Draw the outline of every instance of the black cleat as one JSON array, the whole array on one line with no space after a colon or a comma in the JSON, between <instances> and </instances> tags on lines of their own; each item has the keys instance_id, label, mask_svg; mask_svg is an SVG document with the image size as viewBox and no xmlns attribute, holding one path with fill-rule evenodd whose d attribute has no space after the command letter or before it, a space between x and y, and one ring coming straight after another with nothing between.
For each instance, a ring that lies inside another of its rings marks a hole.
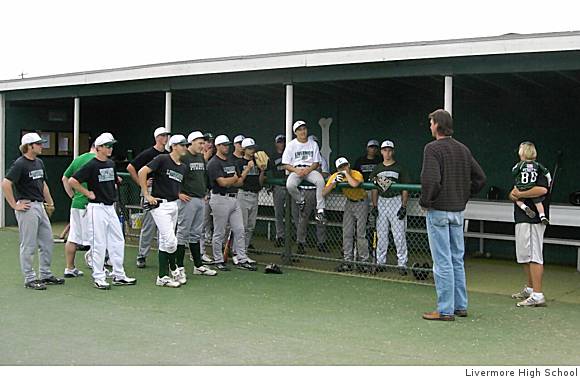
<instances>
[{"instance_id":1,"label":"black cleat","mask_svg":"<svg viewBox=\"0 0 580 378\"><path fill-rule=\"evenodd\" d=\"M215 265L215 268L221 271L231 271L231 270L228 266L223 263L219 263Z\"/></svg>"},{"instance_id":2,"label":"black cleat","mask_svg":"<svg viewBox=\"0 0 580 378\"><path fill-rule=\"evenodd\" d=\"M43 279L40 280L40 282L46 285L61 285L65 283L65 282L64 278L58 278L54 276L51 276L51 277Z\"/></svg>"},{"instance_id":3,"label":"black cleat","mask_svg":"<svg viewBox=\"0 0 580 378\"><path fill-rule=\"evenodd\" d=\"M239 263L237 266L238 269L251 271L255 271L257 270L256 266L248 262L243 262L245 263Z\"/></svg>"},{"instance_id":4,"label":"black cleat","mask_svg":"<svg viewBox=\"0 0 580 378\"><path fill-rule=\"evenodd\" d=\"M138 257L136 261L136 266L139 268L145 268L146 266L146 259L143 257Z\"/></svg>"},{"instance_id":5,"label":"black cleat","mask_svg":"<svg viewBox=\"0 0 580 378\"><path fill-rule=\"evenodd\" d=\"M45 284L37 280L33 280L25 283L24 286L26 288L34 290L46 290L47 288Z\"/></svg>"}]
</instances>

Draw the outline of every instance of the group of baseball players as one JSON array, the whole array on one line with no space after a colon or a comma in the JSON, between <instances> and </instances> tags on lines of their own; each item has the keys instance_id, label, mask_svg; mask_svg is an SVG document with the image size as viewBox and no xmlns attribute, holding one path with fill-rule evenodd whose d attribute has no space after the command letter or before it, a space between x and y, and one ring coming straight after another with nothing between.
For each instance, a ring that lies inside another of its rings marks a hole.
<instances>
[{"instance_id":1,"label":"group of baseball players","mask_svg":"<svg viewBox=\"0 0 580 378\"><path fill-rule=\"evenodd\" d=\"M162 126L153 132L155 144L141 152L127 167L130 177L140 187L143 210L137 258L137 268L145 268L154 237L158 236L159 273L155 285L176 288L187 282L184 260L186 247L190 251L194 275L216 276L218 272L231 270L224 260L224 244L230 243L234 262L240 270L256 271L255 261L247 255L256 223L258 208L258 195L267 177L287 178L286 186L273 186L273 193L276 224L276 246L283 245L285 236L283 215L287 195L292 196L294 204L292 211L297 229L298 253L303 253L309 219L312 212L316 221L319 250L327 253L325 223L325 197L342 181L351 186L341 190L347 200L343 220L343 245L345 262L353 262L355 247L361 261L368 261L369 257L366 225L369 212L378 213L379 235L387 235L390 226L393 230L399 264L403 268L407 262L405 236L405 210L408 194L374 193L370 196L358 185L377 176L386 176L394 182L410 182L406 171L393 159L394 142L387 140L380 144L374 139L367 143L367 154L357 160L353 169L347 159L342 157L336 160L336 173L330 175L328 163L321 154L317 138L309 135L305 121L298 121L292 126L296 137L287 144L283 135L275 136L275 149L271 159L261 151L254 139L238 135L230 142L228 136L194 131L186 138L183 134L172 135ZM69 232L65 247L65 278L81 277L84 273L75 266L75 251L85 251L85 263L91 268L94 286L99 289L110 289L111 285L134 285L137 279L126 276L124 269L124 237L115 206L121 181L111 157L116 139L107 131L96 138L89 151L74 159L62 176L63 187L71 199ZM46 180L47 173L39 157L44 141L37 133L27 133L21 140L21 157L16 160L7 175L3 188L8 202L15 210L21 237L20 261L26 287L41 290L52 284L63 284L65 279L54 276L50 269L53 245L53 237L49 217L55 209ZM386 264L387 237L379 237L377 263ZM39 250L40 278L32 266L33 255ZM212 257L207 256L204 247L209 233L211 237ZM392 213L393 204L399 205L399 211ZM384 159L378 158L379 147ZM235 148L230 155L230 144Z\"/></svg>"}]
</instances>

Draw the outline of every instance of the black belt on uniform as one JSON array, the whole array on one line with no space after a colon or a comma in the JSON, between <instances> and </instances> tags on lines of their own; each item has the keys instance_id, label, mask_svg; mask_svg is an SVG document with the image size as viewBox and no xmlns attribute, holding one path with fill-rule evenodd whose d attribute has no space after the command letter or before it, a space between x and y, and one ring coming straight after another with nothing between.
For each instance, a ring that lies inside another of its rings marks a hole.
<instances>
[{"instance_id":1,"label":"black belt on uniform","mask_svg":"<svg viewBox=\"0 0 580 378\"><path fill-rule=\"evenodd\" d=\"M212 191L212 194L217 195L228 197L237 197L237 193L216 193Z\"/></svg>"},{"instance_id":2,"label":"black belt on uniform","mask_svg":"<svg viewBox=\"0 0 580 378\"><path fill-rule=\"evenodd\" d=\"M362 202L366 200L365 199L355 200L354 200L347 198L348 201L356 203L358 202Z\"/></svg>"},{"instance_id":3,"label":"black belt on uniform","mask_svg":"<svg viewBox=\"0 0 580 378\"><path fill-rule=\"evenodd\" d=\"M310 167L310 165L299 165L295 166L295 168L302 167Z\"/></svg>"}]
</instances>

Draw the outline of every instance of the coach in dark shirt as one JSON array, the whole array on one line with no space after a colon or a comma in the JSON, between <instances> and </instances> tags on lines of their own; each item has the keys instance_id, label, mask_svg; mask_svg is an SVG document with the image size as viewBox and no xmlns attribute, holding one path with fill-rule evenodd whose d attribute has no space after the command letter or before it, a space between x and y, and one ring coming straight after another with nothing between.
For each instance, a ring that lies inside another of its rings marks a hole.
<instances>
[{"instance_id":1,"label":"coach in dark shirt","mask_svg":"<svg viewBox=\"0 0 580 378\"><path fill-rule=\"evenodd\" d=\"M434 273L437 296L437 311L425 313L422 317L427 320L454 320L455 316L467 317L467 295L464 265L464 237L463 233L464 211L470 195L478 193L485 185L486 177L482 169L466 146L452 138L453 130L453 119L447 111L439 109L429 115L431 134L436 139L425 146L421 179L422 191L420 201L421 207L427 210L427 227L429 242L434 264Z\"/></svg>"}]
</instances>

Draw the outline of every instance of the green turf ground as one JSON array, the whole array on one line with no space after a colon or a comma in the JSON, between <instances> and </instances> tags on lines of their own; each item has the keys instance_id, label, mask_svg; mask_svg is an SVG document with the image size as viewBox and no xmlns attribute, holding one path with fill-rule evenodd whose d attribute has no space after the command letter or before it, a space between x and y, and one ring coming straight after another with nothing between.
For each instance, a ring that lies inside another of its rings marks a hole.
<instances>
[{"instance_id":1,"label":"green turf ground","mask_svg":"<svg viewBox=\"0 0 580 378\"><path fill-rule=\"evenodd\" d=\"M67 280L65 285L38 292L24 289L19 269L17 232L3 229L0 233L0 250L2 254L0 304L0 364L7 365L145 365L321 365L433 365L580 364L579 342L580 332L579 275L567 268L548 268L546 292L550 300L548 308L518 309L506 294L521 284L519 270L511 264L476 260L468 262L470 286L470 317L452 322L429 322L421 319L421 312L434 309L434 287L290 269L280 276L236 270L213 277L190 277L188 284L180 289L159 288L153 285L157 269L152 258L146 270L134 268L135 248L127 248L126 271L140 280L135 287L114 287L109 291L98 291L92 287L90 277ZM56 244L53 267L60 276L64 267L62 244Z\"/></svg>"}]
</instances>

